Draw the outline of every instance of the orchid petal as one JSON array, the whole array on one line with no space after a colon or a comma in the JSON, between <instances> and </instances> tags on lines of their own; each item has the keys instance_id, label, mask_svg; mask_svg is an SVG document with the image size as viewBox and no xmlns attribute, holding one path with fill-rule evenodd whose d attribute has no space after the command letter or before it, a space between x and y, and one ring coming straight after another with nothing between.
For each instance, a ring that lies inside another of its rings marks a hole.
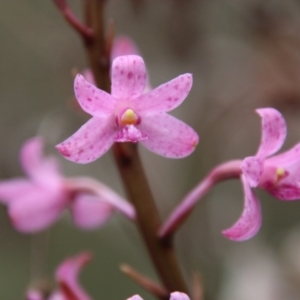
<instances>
[{"instance_id":1,"label":"orchid petal","mask_svg":"<svg viewBox=\"0 0 300 300\"><path fill-rule=\"evenodd\" d=\"M191 74L184 74L164 84L163 84L147 93L138 98L134 100L134 108L139 112L145 112L149 113L154 112L166 112L174 109L180 105L185 99L189 93L191 89L193 80Z\"/></svg>"},{"instance_id":2,"label":"orchid petal","mask_svg":"<svg viewBox=\"0 0 300 300\"><path fill-rule=\"evenodd\" d=\"M74 87L75 95L82 109L86 112L93 116L100 117L105 117L112 113L116 103L116 100L109 94L104 91L97 88L86 80L82 75L78 74L75 79L74 83Z\"/></svg>"},{"instance_id":3,"label":"orchid petal","mask_svg":"<svg viewBox=\"0 0 300 300\"><path fill-rule=\"evenodd\" d=\"M198 142L199 138L197 133L189 126L183 122L170 115L163 113L157 114L150 114L143 117L142 122L139 126L140 131L149 138L140 142L151 151L166 157L175 158L181 158L186 156L190 154L195 148Z\"/></svg>"},{"instance_id":4,"label":"orchid petal","mask_svg":"<svg viewBox=\"0 0 300 300\"><path fill-rule=\"evenodd\" d=\"M262 120L262 133L261 142L258 150L256 156L262 157L264 158L273 154L279 150L283 144L286 137L287 130L285 121L283 117L280 112L275 109L271 108L264 108L262 109L257 109L256 112L261 116Z\"/></svg>"},{"instance_id":5,"label":"orchid petal","mask_svg":"<svg viewBox=\"0 0 300 300\"><path fill-rule=\"evenodd\" d=\"M117 36L114 40L112 49L111 54L111 60L113 61L116 57L120 56L129 55L140 55L140 51L138 49L136 45L132 39L126 36Z\"/></svg>"},{"instance_id":6,"label":"orchid petal","mask_svg":"<svg viewBox=\"0 0 300 300\"><path fill-rule=\"evenodd\" d=\"M92 300L86 293L79 285L78 280L79 273L85 264L90 261L91 257L90 253L83 253L68 259L63 262L58 268L56 272L56 279L60 286L61 291L67 299Z\"/></svg>"},{"instance_id":7,"label":"orchid petal","mask_svg":"<svg viewBox=\"0 0 300 300\"><path fill-rule=\"evenodd\" d=\"M92 195L84 194L79 194L75 199L71 207L71 212L74 223L79 227L83 229L91 229L96 228L101 226L109 220L112 215L114 211L113 207L109 203L102 201L97 197Z\"/></svg>"},{"instance_id":8,"label":"orchid petal","mask_svg":"<svg viewBox=\"0 0 300 300\"><path fill-rule=\"evenodd\" d=\"M91 162L95 160L102 155L107 152L113 143L114 142L113 137L116 129L113 120L110 118L101 118L93 117L87 122L76 132L70 137L60 144L59 143L56 147L58 150L65 158L74 162L83 164Z\"/></svg>"},{"instance_id":9,"label":"orchid petal","mask_svg":"<svg viewBox=\"0 0 300 300\"><path fill-rule=\"evenodd\" d=\"M42 294L41 292L34 290L29 290L28 292L27 290L26 299L27 300L45 300L45 299Z\"/></svg>"},{"instance_id":10,"label":"orchid petal","mask_svg":"<svg viewBox=\"0 0 300 300\"><path fill-rule=\"evenodd\" d=\"M65 194L59 192L51 193L50 191L34 187L31 188L33 189L25 194L21 195L9 204L9 215L11 219L14 226L20 231L29 233L38 231L44 229L49 226L56 221L67 204L65 199L67 199Z\"/></svg>"},{"instance_id":11,"label":"orchid petal","mask_svg":"<svg viewBox=\"0 0 300 300\"><path fill-rule=\"evenodd\" d=\"M0 202L6 204L10 202L32 190L33 186L33 184L28 180L20 178L15 178L17 179L13 179L0 181Z\"/></svg>"},{"instance_id":12,"label":"orchid petal","mask_svg":"<svg viewBox=\"0 0 300 300\"><path fill-rule=\"evenodd\" d=\"M244 207L243 212L241 216L237 222L230 228L223 231L223 235L229 239L236 241L242 241L247 240L253 237L259 230L261 226L262 221L261 212L261 208L258 199L251 189L249 184L246 178L242 174L241 178L244 190Z\"/></svg>"},{"instance_id":13,"label":"orchid petal","mask_svg":"<svg viewBox=\"0 0 300 300\"><path fill-rule=\"evenodd\" d=\"M179 292L173 292L172 294L171 292L170 299L171 300L190 300L190 298L185 293Z\"/></svg>"},{"instance_id":14,"label":"orchid petal","mask_svg":"<svg viewBox=\"0 0 300 300\"><path fill-rule=\"evenodd\" d=\"M125 100L133 99L141 95L145 89L146 83L146 77L147 77L145 65L143 60L141 57L134 55L129 55L127 56L120 56L114 59L112 64L111 77L112 84L111 89L111 93L114 98L121 100Z\"/></svg>"},{"instance_id":15,"label":"orchid petal","mask_svg":"<svg viewBox=\"0 0 300 300\"><path fill-rule=\"evenodd\" d=\"M135 295L129 298L126 299L128 300L142 300L144 299L139 296L139 295Z\"/></svg>"},{"instance_id":16,"label":"orchid petal","mask_svg":"<svg viewBox=\"0 0 300 300\"><path fill-rule=\"evenodd\" d=\"M23 145L20 152L20 161L23 169L27 175L33 179L37 183L41 185L46 187L59 188L61 177L59 168L59 164L55 158L50 156L46 157L43 157L43 151L44 145L42 137L35 137L26 141Z\"/></svg>"},{"instance_id":17,"label":"orchid petal","mask_svg":"<svg viewBox=\"0 0 300 300\"><path fill-rule=\"evenodd\" d=\"M300 143L299 143L289 150L281 154L268 158L265 162L263 177L260 186L261 187L267 190L274 196L282 200L295 200L300 199ZM278 177L277 172L279 170L283 172L281 176L282 177ZM270 184L270 182L275 182L274 184Z\"/></svg>"},{"instance_id":18,"label":"orchid petal","mask_svg":"<svg viewBox=\"0 0 300 300\"><path fill-rule=\"evenodd\" d=\"M261 178L263 173L264 163L264 159L254 156L250 157L248 157L243 160L240 166L245 177L249 183L251 187L257 187Z\"/></svg>"}]
</instances>

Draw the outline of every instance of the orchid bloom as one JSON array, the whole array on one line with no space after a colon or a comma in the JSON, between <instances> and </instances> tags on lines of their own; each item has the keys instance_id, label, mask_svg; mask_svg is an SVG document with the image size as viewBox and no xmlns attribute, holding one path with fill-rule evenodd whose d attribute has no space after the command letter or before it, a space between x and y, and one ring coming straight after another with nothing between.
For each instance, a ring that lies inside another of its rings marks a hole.
<instances>
[{"instance_id":1,"label":"orchid bloom","mask_svg":"<svg viewBox=\"0 0 300 300\"><path fill-rule=\"evenodd\" d=\"M88 253L82 253L78 255L67 259L57 268L55 278L59 286L59 289L53 292L50 296L46 298L41 292L33 289L27 292L27 300L88 300L92 300L87 293L83 290L78 282L78 277L81 270L83 266L91 260L91 255Z\"/></svg>"},{"instance_id":2,"label":"orchid bloom","mask_svg":"<svg viewBox=\"0 0 300 300\"><path fill-rule=\"evenodd\" d=\"M83 229L91 229L99 226L109 219L116 207L109 202L114 201L122 201L117 194L106 187L102 187L100 197L88 193L74 187L70 187L67 183L67 179L62 176L59 169L58 162L52 157L43 157L42 153L43 147L43 142L41 138L36 137L25 142L20 151L20 163L28 178L19 178L0 181L0 201L8 206L8 212L11 220L15 228L23 232L35 232L46 228L55 222L66 208L70 208L71 215L74 223L79 227Z\"/></svg>"},{"instance_id":3,"label":"orchid bloom","mask_svg":"<svg viewBox=\"0 0 300 300\"><path fill-rule=\"evenodd\" d=\"M74 87L76 97L83 110L92 115L91 119L86 123L74 134L56 147L65 158L78 163L88 163L94 161L108 151L114 142L140 142L151 151L163 156L171 158L181 158L191 154L198 142L198 135L193 129L181 121L166 113L180 105L189 93L192 85L192 74L184 74L144 94L146 82L146 68L142 58L136 55L118 56L113 62L111 73L111 95L97 88L85 80L83 76L78 74L75 79Z\"/></svg>"},{"instance_id":4,"label":"orchid bloom","mask_svg":"<svg viewBox=\"0 0 300 300\"><path fill-rule=\"evenodd\" d=\"M300 199L300 143L296 144L293 148L281 154L275 156L271 156L280 149L284 142L287 130L285 121L282 115L276 110L272 108L265 108L255 110L260 116L262 120L262 136L260 145L256 155L244 159L241 164L242 173L241 178L245 193L244 210L239 220L229 229L222 232L228 238L233 240L240 241L249 239L257 233L260 228L262 220L260 204L257 198L251 188L260 188L264 189L277 198L281 200L293 200Z\"/></svg>"},{"instance_id":5,"label":"orchid bloom","mask_svg":"<svg viewBox=\"0 0 300 300\"><path fill-rule=\"evenodd\" d=\"M190 300L190 298L185 293L179 292L174 292L172 293L171 294L169 300ZM143 300L139 295L135 295L131 297L126 300Z\"/></svg>"}]
</instances>

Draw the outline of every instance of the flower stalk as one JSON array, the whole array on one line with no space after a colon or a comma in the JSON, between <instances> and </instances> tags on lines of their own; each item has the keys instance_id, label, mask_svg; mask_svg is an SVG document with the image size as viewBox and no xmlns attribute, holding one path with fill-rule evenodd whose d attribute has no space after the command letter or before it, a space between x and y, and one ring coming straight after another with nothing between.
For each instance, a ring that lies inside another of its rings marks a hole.
<instances>
[{"instance_id":1,"label":"flower stalk","mask_svg":"<svg viewBox=\"0 0 300 300\"><path fill-rule=\"evenodd\" d=\"M208 174L197 186L188 193L180 203L173 211L164 223L162 227L159 229L158 234L163 241L167 241L171 239L173 235L183 223L192 211L195 206L198 202L201 199L218 183L222 181L235 178L239 178L242 172L240 168L241 160L234 160L223 163L216 167L211 171Z\"/></svg>"}]
</instances>

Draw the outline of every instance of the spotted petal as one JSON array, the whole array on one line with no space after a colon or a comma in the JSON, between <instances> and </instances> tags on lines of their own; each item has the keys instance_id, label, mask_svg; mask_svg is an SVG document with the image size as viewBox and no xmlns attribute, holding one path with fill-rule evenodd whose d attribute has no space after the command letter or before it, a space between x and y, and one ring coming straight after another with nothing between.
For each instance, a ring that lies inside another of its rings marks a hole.
<instances>
[{"instance_id":1,"label":"spotted petal","mask_svg":"<svg viewBox=\"0 0 300 300\"><path fill-rule=\"evenodd\" d=\"M184 74L164 84L163 84L147 93L138 98L134 100L134 107L138 113L144 111L149 113L154 112L166 112L174 109L180 105L185 99L189 93L191 89L193 80L191 74Z\"/></svg>"},{"instance_id":2,"label":"spotted petal","mask_svg":"<svg viewBox=\"0 0 300 300\"><path fill-rule=\"evenodd\" d=\"M156 114L149 114L143 117L142 122L139 126L140 131L149 138L140 142L151 151L166 157L175 158L181 158L186 156L192 153L196 146L198 142L199 138L197 133L188 125L172 116L165 113L160 113Z\"/></svg>"},{"instance_id":3,"label":"spotted petal","mask_svg":"<svg viewBox=\"0 0 300 300\"><path fill-rule=\"evenodd\" d=\"M263 173L264 164L264 160L265 159L254 156L250 157L248 157L243 160L240 166L245 177L249 183L251 187L257 187L261 178Z\"/></svg>"},{"instance_id":4,"label":"spotted petal","mask_svg":"<svg viewBox=\"0 0 300 300\"><path fill-rule=\"evenodd\" d=\"M114 121L110 118L101 118L93 117L80 128L79 130L66 140L60 144L56 146L58 150L65 158L74 162L85 164L91 162L95 160L106 152L110 148L114 141L113 137L115 132L115 126Z\"/></svg>"},{"instance_id":5,"label":"spotted petal","mask_svg":"<svg viewBox=\"0 0 300 300\"><path fill-rule=\"evenodd\" d=\"M128 100L133 99L141 95L144 91L146 84L146 77L147 77L145 65L143 60L141 57L134 55L129 55L125 56L120 56L114 59L112 64L111 77L112 84L111 91L112 96L119 100L123 100L124 101Z\"/></svg>"},{"instance_id":6,"label":"spotted petal","mask_svg":"<svg viewBox=\"0 0 300 300\"><path fill-rule=\"evenodd\" d=\"M98 197L90 195L85 194L81 194L76 197L71 207L71 212L74 223L79 227L83 229L91 229L96 228L101 226L109 220L112 215L114 211L112 205L102 201Z\"/></svg>"},{"instance_id":7,"label":"spotted petal","mask_svg":"<svg viewBox=\"0 0 300 300\"><path fill-rule=\"evenodd\" d=\"M261 116L262 120L262 133L261 142L258 150L256 156L262 157L266 157L272 155L280 149L283 144L286 137L287 130L285 121L283 117L280 112L275 109L271 108L264 108L262 109L257 109L256 112Z\"/></svg>"},{"instance_id":8,"label":"spotted petal","mask_svg":"<svg viewBox=\"0 0 300 300\"><path fill-rule=\"evenodd\" d=\"M251 189L251 188L246 178L242 174L241 178L244 190L244 209L242 214L238 221L230 228L223 231L223 235L229 239L236 241L242 241L247 240L253 237L257 233L261 226L262 221L261 214L261 208L258 199Z\"/></svg>"},{"instance_id":9,"label":"spotted petal","mask_svg":"<svg viewBox=\"0 0 300 300\"><path fill-rule=\"evenodd\" d=\"M82 109L88 113L93 116L102 117L108 116L113 110L117 101L114 97L104 91L97 88L84 78L82 75L78 74L75 79L74 83L74 87L75 95Z\"/></svg>"},{"instance_id":10,"label":"spotted petal","mask_svg":"<svg viewBox=\"0 0 300 300\"><path fill-rule=\"evenodd\" d=\"M66 299L91 300L91 299L87 294L81 287L78 281L79 272L80 272L83 266L91 260L91 255L88 253L83 253L73 257L72 257L64 261L59 267L56 272L56 279L59 284L62 293Z\"/></svg>"}]
</instances>

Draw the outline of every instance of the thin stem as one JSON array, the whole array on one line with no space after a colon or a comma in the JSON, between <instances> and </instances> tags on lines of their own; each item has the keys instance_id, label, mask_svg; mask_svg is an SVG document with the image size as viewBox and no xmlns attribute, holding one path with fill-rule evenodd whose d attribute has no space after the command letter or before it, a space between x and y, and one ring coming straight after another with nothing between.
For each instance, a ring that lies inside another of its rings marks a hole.
<instances>
[{"instance_id":1,"label":"thin stem","mask_svg":"<svg viewBox=\"0 0 300 300\"><path fill-rule=\"evenodd\" d=\"M81 22L74 14L68 5L68 4L66 0L53 0L67 21L75 31L79 33L85 41L89 41L94 38L93 37L93 30Z\"/></svg>"},{"instance_id":2,"label":"thin stem","mask_svg":"<svg viewBox=\"0 0 300 300\"><path fill-rule=\"evenodd\" d=\"M226 162L216 167L192 190L186 196L181 202L173 211L164 223L162 227L159 229L158 234L161 239L166 241L171 238L174 233L183 223L192 211L195 206L211 189L215 185L221 181L234 178L239 178L241 174L240 163L242 162L239 160L234 160L232 161Z\"/></svg>"},{"instance_id":3,"label":"thin stem","mask_svg":"<svg viewBox=\"0 0 300 300\"><path fill-rule=\"evenodd\" d=\"M64 183L66 188L69 190L77 192L88 192L98 196L103 201L107 202L131 220L135 220L136 216L134 207L126 200L124 199L114 191L110 188L104 184L94 179L87 177L78 177L74 178L70 178L66 179Z\"/></svg>"},{"instance_id":4,"label":"thin stem","mask_svg":"<svg viewBox=\"0 0 300 300\"><path fill-rule=\"evenodd\" d=\"M153 263L165 286L169 292L178 291L188 293L186 285L183 278L171 244L162 243L158 238L156 234L161 225L161 221L147 180L145 175L136 144L128 143L116 143L113 148L116 161L129 199L131 200L136 209L138 227L143 238Z\"/></svg>"},{"instance_id":5,"label":"thin stem","mask_svg":"<svg viewBox=\"0 0 300 300\"><path fill-rule=\"evenodd\" d=\"M121 271L130 278L147 291L161 299L166 300L164 299L169 299L169 295L168 291L140 273L134 269L134 268L127 264L122 264L120 267Z\"/></svg>"}]
</instances>

